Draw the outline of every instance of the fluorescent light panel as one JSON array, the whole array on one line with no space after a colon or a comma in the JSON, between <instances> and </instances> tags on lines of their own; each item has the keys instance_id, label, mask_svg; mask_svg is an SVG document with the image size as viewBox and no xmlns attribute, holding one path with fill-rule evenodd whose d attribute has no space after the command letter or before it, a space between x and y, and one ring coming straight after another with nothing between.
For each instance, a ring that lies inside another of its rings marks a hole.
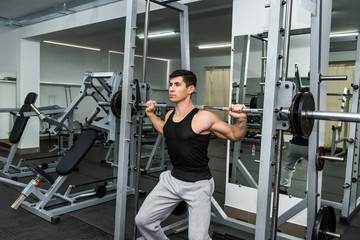
<instances>
[{"instance_id":1,"label":"fluorescent light panel","mask_svg":"<svg viewBox=\"0 0 360 240\"><path fill-rule=\"evenodd\" d=\"M43 42L57 45L61 45L64 46L77 48L91 50L95 51L99 51L102 49L90 47L78 45L71 44L58 42L54 41L50 41L44 40Z\"/></svg>"},{"instance_id":2,"label":"fluorescent light panel","mask_svg":"<svg viewBox=\"0 0 360 240\"><path fill-rule=\"evenodd\" d=\"M170 61L170 59L160 58L155 57L151 57L147 56L148 59L151 59L163 61L168 61L166 62ZM124 54L124 52L117 51L111 50L107 51L110 53L125 55ZM143 58L143 56L141 55L134 55L135 57L139 57Z\"/></svg>"},{"instance_id":3,"label":"fluorescent light panel","mask_svg":"<svg viewBox=\"0 0 360 240\"><path fill-rule=\"evenodd\" d=\"M163 37L172 35L177 34L175 31L170 31L166 32L154 33L148 34L148 38L150 38ZM144 39L144 34L140 35L138 35L139 40L140 39Z\"/></svg>"},{"instance_id":4,"label":"fluorescent light panel","mask_svg":"<svg viewBox=\"0 0 360 240\"><path fill-rule=\"evenodd\" d=\"M352 32L354 33L336 33L330 34L330 37L334 38L339 37L345 37L356 36L360 33Z\"/></svg>"},{"instance_id":5,"label":"fluorescent light panel","mask_svg":"<svg viewBox=\"0 0 360 240\"><path fill-rule=\"evenodd\" d=\"M201 49L205 49L218 48L231 47L231 43L223 43L221 44L213 44L199 45L198 48Z\"/></svg>"}]
</instances>

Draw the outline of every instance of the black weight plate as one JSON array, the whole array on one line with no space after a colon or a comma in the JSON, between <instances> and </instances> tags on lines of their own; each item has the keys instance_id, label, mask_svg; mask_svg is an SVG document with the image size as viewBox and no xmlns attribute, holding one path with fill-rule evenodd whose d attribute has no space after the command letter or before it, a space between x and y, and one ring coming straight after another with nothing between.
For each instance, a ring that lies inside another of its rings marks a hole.
<instances>
[{"instance_id":1,"label":"black weight plate","mask_svg":"<svg viewBox=\"0 0 360 240\"><path fill-rule=\"evenodd\" d=\"M290 127L294 135L300 135L300 129L298 125L297 117L299 104L301 98L303 94L301 91L300 93L296 94L293 99L292 104L290 108L290 112L289 119Z\"/></svg>"},{"instance_id":2,"label":"black weight plate","mask_svg":"<svg viewBox=\"0 0 360 240\"><path fill-rule=\"evenodd\" d=\"M320 157L323 156L324 156L326 151L324 147L319 147L318 150L316 160L316 170L318 171L322 171L324 167L325 161L325 160Z\"/></svg>"},{"instance_id":3,"label":"black weight plate","mask_svg":"<svg viewBox=\"0 0 360 240\"><path fill-rule=\"evenodd\" d=\"M305 92L301 97L297 111L297 124L299 128L300 134L298 135L304 136L302 137L308 138L310 135L312 131L314 123L314 119L310 119L305 117L302 117L302 113L305 112L310 111L314 111L315 109L315 105L313 95L309 92Z\"/></svg>"},{"instance_id":4,"label":"black weight plate","mask_svg":"<svg viewBox=\"0 0 360 240\"><path fill-rule=\"evenodd\" d=\"M40 167L33 163L29 163L27 166L34 174L38 175L41 179L42 180L44 180L49 183L52 184L56 181L48 174L42 169Z\"/></svg>"},{"instance_id":5,"label":"black weight plate","mask_svg":"<svg viewBox=\"0 0 360 240\"><path fill-rule=\"evenodd\" d=\"M107 191L106 187L103 185L98 185L100 186L96 186L95 191L95 195L100 198L104 197L106 195Z\"/></svg>"},{"instance_id":6,"label":"black weight plate","mask_svg":"<svg viewBox=\"0 0 360 240\"><path fill-rule=\"evenodd\" d=\"M324 240L329 238L326 236L326 232L335 232L336 230L336 217L334 208L330 206L323 206L316 215L312 236L312 240Z\"/></svg>"},{"instance_id":7,"label":"black weight plate","mask_svg":"<svg viewBox=\"0 0 360 240\"><path fill-rule=\"evenodd\" d=\"M114 115L118 118L122 117L121 116L121 105L122 95L122 91L120 90L117 92L116 92L111 100L111 110Z\"/></svg>"}]
</instances>

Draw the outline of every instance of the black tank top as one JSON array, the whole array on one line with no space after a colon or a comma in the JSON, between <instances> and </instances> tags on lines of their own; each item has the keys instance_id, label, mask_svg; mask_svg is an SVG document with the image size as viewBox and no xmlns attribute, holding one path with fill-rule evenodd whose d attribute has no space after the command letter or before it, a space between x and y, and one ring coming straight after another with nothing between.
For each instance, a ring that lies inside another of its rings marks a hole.
<instances>
[{"instance_id":1,"label":"black tank top","mask_svg":"<svg viewBox=\"0 0 360 240\"><path fill-rule=\"evenodd\" d=\"M191 127L191 123L194 116L199 110L195 108L180 122L173 122L173 116L175 111L172 112L164 126L163 130L170 158L173 165L172 176L182 181L193 182L212 178L212 176L208 165L209 159L207 155L207 151L211 134L201 135L194 132Z\"/></svg>"}]
</instances>

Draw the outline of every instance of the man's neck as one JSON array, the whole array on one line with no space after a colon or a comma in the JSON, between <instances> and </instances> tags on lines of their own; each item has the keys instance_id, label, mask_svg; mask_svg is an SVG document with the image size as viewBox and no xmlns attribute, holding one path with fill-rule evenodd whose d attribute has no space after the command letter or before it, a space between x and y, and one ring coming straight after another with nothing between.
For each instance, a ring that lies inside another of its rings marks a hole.
<instances>
[{"instance_id":1,"label":"man's neck","mask_svg":"<svg viewBox=\"0 0 360 240\"><path fill-rule=\"evenodd\" d=\"M191 99L176 103L175 104L175 113L176 117L182 118L186 116L189 112L193 110L195 106L193 104L191 100Z\"/></svg>"}]
</instances>

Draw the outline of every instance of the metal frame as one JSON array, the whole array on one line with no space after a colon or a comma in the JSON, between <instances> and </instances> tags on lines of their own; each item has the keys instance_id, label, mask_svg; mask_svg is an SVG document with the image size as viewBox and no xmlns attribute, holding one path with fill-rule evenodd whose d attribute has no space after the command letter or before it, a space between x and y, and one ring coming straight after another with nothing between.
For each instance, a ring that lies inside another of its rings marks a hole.
<instances>
[{"instance_id":1,"label":"metal frame","mask_svg":"<svg viewBox=\"0 0 360 240\"><path fill-rule=\"evenodd\" d=\"M93 188L91 189L75 193L70 193L74 186L70 184L64 194L58 193L57 191L67 179L68 175L64 176L58 176L54 183L46 190L36 186L41 176L38 175L27 184L19 183L15 181L2 178L0 178L0 182L9 183L24 188L20 196L14 205L19 204L26 210L51 222L57 222L59 215L115 199L117 195L115 191L117 188L115 180L106 180L106 187L107 191L114 191L111 193L107 193L103 198L90 198L96 196ZM63 123L73 111L76 107L86 96L92 96L102 109L107 113L107 116L98 121L94 121L90 123L85 120L83 126L107 132L108 141L115 140L115 148L118 143L118 138L115 139L116 134L119 132L116 127L119 122L111 112L109 104L102 104L109 99L120 89L122 80L120 72L110 72L108 73L86 73L80 92L74 101L70 105L61 115L58 119L51 118L49 122L56 123L53 127L53 131L59 130ZM26 197L31 195L32 193L38 200L36 203L24 201ZM133 183L135 182L130 180L130 186L126 188L126 194L134 194ZM41 119L49 120L40 111L36 111ZM94 77L100 82L100 87L93 84ZM87 89L96 89L92 94L87 93ZM118 167L117 162L113 162L113 167ZM107 96L105 96L101 93L104 89ZM116 177L117 171L113 171L113 176ZM91 118L96 116L97 112L95 115L91 114ZM134 129L129 129L134 134ZM118 160L117 155L113 160ZM134 153L129 157L133 158ZM133 160L129 163L133 165Z\"/></svg>"},{"instance_id":2,"label":"metal frame","mask_svg":"<svg viewBox=\"0 0 360 240\"><path fill-rule=\"evenodd\" d=\"M262 134L263 143L261 148L259 182L257 194L256 225L243 222L227 217L215 200L212 199L213 220L238 229L255 234L255 239L261 240L270 238L270 219L272 188L275 161L275 147L277 140L281 145L282 134L282 130L289 128L288 121L278 120L277 110L281 107L286 106L290 101L286 98L291 98L293 91L285 90L286 82L284 81L278 86L278 80L280 73L280 62L282 39L281 29L282 29L284 9L284 1L272 0L271 3L269 23L268 48L266 72L266 79L265 98L269 100L264 103L263 119L267 119L266 123L263 123ZM315 121L312 133L310 137L310 142L315 143L310 145L309 150L309 159L307 175L308 188L306 197L284 212L279 216L275 215L276 219L275 230L276 239L300 239L290 235L276 232L277 227L304 210L307 212L307 234L306 238L311 239L316 214L320 206L320 201L319 194L321 191L321 185L322 175L315 169L315 161L320 137L318 121ZM319 104L318 100L320 95L319 82L321 70L321 35L322 1L320 0L316 4L317 13L311 16L311 58L310 87L315 96L315 108L319 110ZM120 187L118 192L115 227L115 235L114 239L124 239L125 215L125 207L126 199ZM136 5L130 0L128 0L127 32L127 36L125 48L125 59L131 59L130 44L134 41L128 36L134 36L135 31L134 18L136 11ZM124 158L125 160L129 149L127 145L126 139L129 121L127 117L130 111L130 107L128 104L122 111L120 145L119 153L126 154ZM124 164L122 170L119 166L119 174L124 173L123 178L127 177L127 162L123 160ZM129 102L130 98L130 90L123 95L123 102ZM125 60L124 69L129 68L130 64ZM281 151L277 153L278 162L281 157ZM129 82L132 76L127 76ZM279 194L276 188L274 194ZM282 99L281 94L287 95ZM181 225L186 224L182 220ZM285 58L287 53L284 52ZM126 86L130 83L123 84ZM275 132L279 130L278 134Z\"/></svg>"},{"instance_id":3,"label":"metal frame","mask_svg":"<svg viewBox=\"0 0 360 240\"><path fill-rule=\"evenodd\" d=\"M348 184L351 186L348 188L344 188L344 192L343 205L341 213L342 214L341 218L348 219L359 209L359 203L360 199L357 195L358 188L359 166L359 123L350 123L349 139L354 139L354 142L350 142L348 149L346 169L345 181L344 185ZM353 88L353 95L352 112L359 112L359 90L358 88L360 84L360 34L357 37L357 46L356 61L354 81L353 86L358 86ZM352 181L355 179L357 181ZM352 161L348 160L352 159Z\"/></svg>"},{"instance_id":4,"label":"metal frame","mask_svg":"<svg viewBox=\"0 0 360 240\"><path fill-rule=\"evenodd\" d=\"M132 99L132 91L134 72L135 38L136 32L137 0L127 0L126 9L125 45L124 48L124 67L122 95L122 102L125 103L121 110L120 130L118 148L118 172L116 206L114 239L119 239L123 240L125 237L126 207L128 167L129 152L131 147L130 140L130 130L133 124L131 117ZM175 2L157 1L153 0L153 2L178 11L180 15L181 45L181 51L182 67L185 69L190 69L190 62L188 16L187 6ZM131 151L135 152L135 149L132 147ZM129 173L133 173L132 168Z\"/></svg>"},{"instance_id":5,"label":"metal frame","mask_svg":"<svg viewBox=\"0 0 360 240\"><path fill-rule=\"evenodd\" d=\"M348 137L348 124L344 124L344 122L340 121L339 121L337 126L333 125L332 128L332 133L331 152L331 156L341 156L345 154L346 154L346 145ZM344 89L341 107L341 112L348 112L349 110L349 105L351 96L350 91L350 89L346 87ZM342 143L342 151L336 154L335 155L336 147L337 143ZM342 130L343 124L344 126L344 131L343 137L339 137Z\"/></svg>"},{"instance_id":6,"label":"metal frame","mask_svg":"<svg viewBox=\"0 0 360 240\"><path fill-rule=\"evenodd\" d=\"M360 145L359 136L359 123L351 122L349 129L349 135L347 139L348 145L346 166L344 184L343 186L344 192L342 201L340 203L326 200L322 198L322 204L326 204L334 207L341 210L340 221L348 222L355 213L359 210L360 202L360 198L357 194L359 186L358 184L359 166L359 149ZM356 60L355 69L355 73L353 85L352 103L351 112L354 113L359 113L359 96L360 74L360 35L358 35L357 42Z\"/></svg>"},{"instance_id":7,"label":"metal frame","mask_svg":"<svg viewBox=\"0 0 360 240\"><path fill-rule=\"evenodd\" d=\"M0 171L0 176L13 179L30 176L35 175L26 167L22 166L27 159L21 158L15 166L13 162L19 143L16 143L11 145L8 156L6 157L0 157L0 162L4 165ZM50 115L57 114L64 111L64 109L57 106L50 106L41 108L44 115ZM57 160L52 163L48 163L48 168L43 170L48 173L54 172L57 165ZM9 108L7 109L0 109L0 112L10 112L16 116L20 109L18 108ZM24 112L24 116L34 116L37 115L33 112ZM56 156L52 156L50 157L45 157L48 159L58 157ZM35 160L34 158L30 160ZM58 153L61 154L61 152Z\"/></svg>"},{"instance_id":8,"label":"metal frame","mask_svg":"<svg viewBox=\"0 0 360 240\"><path fill-rule=\"evenodd\" d=\"M217 216L220 220L213 219L216 221L224 221L224 224L231 225L241 230L251 233L255 233L255 239L269 239L271 231L272 238L281 239L298 239L296 237L278 232L274 234L273 230L285 222L306 209L307 213L307 239L311 239L315 216L320 205L319 197L321 178L321 173L316 172L315 164L319 135L319 128L316 120L311 137L310 142L314 143L309 147L308 180L307 178L308 185L307 196L292 207L287 210L277 217L277 223L270 232L271 223L270 219L271 203L271 196L277 192L272 193L272 187L274 170L273 166L276 165L275 154L275 143L277 139L281 140L281 121L277 120L276 111L281 105L279 95L280 92L276 85L280 74L280 63L281 49L281 33L284 9L283 2L274 0L270 4L270 10L268 44L265 97L268 101L264 102L263 118L268 120L263 123L262 134L262 138L259 179L257 194L256 225L236 221L227 217L223 212L219 211L220 207L213 204L213 207L218 210ZM319 78L321 70L320 65L320 51L321 17L321 0L317 1L317 14L311 16L311 82L311 90L316 93L315 100L317 102L319 97ZM277 153L277 161L279 161L279 153ZM320 108L316 102L316 109ZM280 129L277 135L276 129Z\"/></svg>"}]
</instances>

